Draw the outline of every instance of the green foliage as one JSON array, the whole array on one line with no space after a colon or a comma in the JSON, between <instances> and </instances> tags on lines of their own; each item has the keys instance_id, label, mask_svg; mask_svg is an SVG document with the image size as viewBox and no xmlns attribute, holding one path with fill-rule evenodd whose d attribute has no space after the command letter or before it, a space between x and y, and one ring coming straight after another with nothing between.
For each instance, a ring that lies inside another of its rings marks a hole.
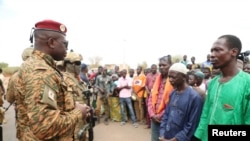
<instances>
[{"instance_id":1,"label":"green foliage","mask_svg":"<svg viewBox=\"0 0 250 141\"><path fill-rule=\"evenodd\" d=\"M3 62L0 62L0 68L4 68L8 67L8 64Z\"/></svg>"},{"instance_id":2,"label":"green foliage","mask_svg":"<svg viewBox=\"0 0 250 141\"><path fill-rule=\"evenodd\" d=\"M14 73L20 69L20 67L5 67L7 68L3 68L3 75L6 76L10 76L14 74Z\"/></svg>"}]
</instances>

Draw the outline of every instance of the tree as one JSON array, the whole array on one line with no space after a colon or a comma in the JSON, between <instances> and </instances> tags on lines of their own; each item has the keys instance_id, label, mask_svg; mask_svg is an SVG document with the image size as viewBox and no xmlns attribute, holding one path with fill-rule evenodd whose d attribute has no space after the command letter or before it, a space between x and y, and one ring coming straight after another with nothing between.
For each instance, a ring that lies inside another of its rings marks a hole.
<instances>
[{"instance_id":1,"label":"tree","mask_svg":"<svg viewBox=\"0 0 250 141\"><path fill-rule=\"evenodd\" d=\"M89 60L90 61L89 68L98 68L96 67L100 66L102 59L102 57L98 56L93 56L95 57L90 57Z\"/></svg>"},{"instance_id":2,"label":"tree","mask_svg":"<svg viewBox=\"0 0 250 141\"><path fill-rule=\"evenodd\" d=\"M3 62L0 62L0 68L7 68L8 66L8 64Z\"/></svg>"},{"instance_id":3,"label":"tree","mask_svg":"<svg viewBox=\"0 0 250 141\"><path fill-rule=\"evenodd\" d=\"M172 56L172 61L173 63L177 63L181 61L182 57L182 55L176 55Z\"/></svg>"},{"instance_id":4,"label":"tree","mask_svg":"<svg viewBox=\"0 0 250 141\"><path fill-rule=\"evenodd\" d=\"M140 66L144 69L146 69L148 66L146 61L142 61L144 62L138 64L138 66Z\"/></svg>"}]
</instances>

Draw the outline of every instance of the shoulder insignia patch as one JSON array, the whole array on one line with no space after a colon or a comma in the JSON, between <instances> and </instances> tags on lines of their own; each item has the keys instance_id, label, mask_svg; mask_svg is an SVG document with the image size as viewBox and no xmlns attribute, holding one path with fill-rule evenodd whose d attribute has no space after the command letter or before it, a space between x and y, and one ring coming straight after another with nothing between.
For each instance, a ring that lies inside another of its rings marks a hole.
<instances>
[{"instance_id":1,"label":"shoulder insignia patch","mask_svg":"<svg viewBox=\"0 0 250 141\"><path fill-rule=\"evenodd\" d=\"M48 92L48 97L53 101L55 101L54 96L56 95L54 93L50 88Z\"/></svg>"},{"instance_id":2,"label":"shoulder insignia patch","mask_svg":"<svg viewBox=\"0 0 250 141\"><path fill-rule=\"evenodd\" d=\"M57 96L54 90L52 89L47 85L45 85L44 92L43 91L41 102L47 104L51 107L57 109L57 100L56 102Z\"/></svg>"}]
</instances>

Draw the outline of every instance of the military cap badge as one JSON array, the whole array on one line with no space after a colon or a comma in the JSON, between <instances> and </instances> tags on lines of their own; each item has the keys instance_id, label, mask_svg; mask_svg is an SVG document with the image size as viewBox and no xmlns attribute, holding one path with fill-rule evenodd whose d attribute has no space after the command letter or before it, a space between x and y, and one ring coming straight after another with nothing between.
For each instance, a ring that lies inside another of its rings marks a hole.
<instances>
[{"instance_id":1,"label":"military cap badge","mask_svg":"<svg viewBox=\"0 0 250 141\"><path fill-rule=\"evenodd\" d=\"M60 28L61 32L65 32L66 28L65 25L61 24L63 25L60 25Z\"/></svg>"}]
</instances>

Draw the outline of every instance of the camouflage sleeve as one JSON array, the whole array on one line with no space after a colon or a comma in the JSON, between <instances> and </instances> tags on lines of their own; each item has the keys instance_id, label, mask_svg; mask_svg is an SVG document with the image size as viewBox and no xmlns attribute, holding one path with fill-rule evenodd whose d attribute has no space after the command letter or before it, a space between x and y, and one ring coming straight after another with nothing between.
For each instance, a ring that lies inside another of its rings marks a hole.
<instances>
[{"instance_id":1,"label":"camouflage sleeve","mask_svg":"<svg viewBox=\"0 0 250 141\"><path fill-rule=\"evenodd\" d=\"M5 92L4 86L2 85L4 85L1 79L0 80L0 95L4 94Z\"/></svg>"},{"instance_id":2,"label":"camouflage sleeve","mask_svg":"<svg viewBox=\"0 0 250 141\"><path fill-rule=\"evenodd\" d=\"M14 76L15 78L16 74L13 74L10 78L8 84L6 94L6 99L9 103L13 104L11 103L15 102L15 89L14 85L15 83L14 78L15 80Z\"/></svg>"},{"instance_id":3,"label":"camouflage sleeve","mask_svg":"<svg viewBox=\"0 0 250 141\"><path fill-rule=\"evenodd\" d=\"M57 73L49 73L45 71L38 70L31 73L26 76L25 77L25 101L27 108L29 120L30 127L33 132L38 138L42 140L49 139L60 136L69 135L73 135L74 128L78 122L82 117L81 111L75 109L68 112L64 111L63 108L65 103L63 100L64 95L62 92L62 87L60 83L61 80Z\"/></svg>"}]
</instances>

